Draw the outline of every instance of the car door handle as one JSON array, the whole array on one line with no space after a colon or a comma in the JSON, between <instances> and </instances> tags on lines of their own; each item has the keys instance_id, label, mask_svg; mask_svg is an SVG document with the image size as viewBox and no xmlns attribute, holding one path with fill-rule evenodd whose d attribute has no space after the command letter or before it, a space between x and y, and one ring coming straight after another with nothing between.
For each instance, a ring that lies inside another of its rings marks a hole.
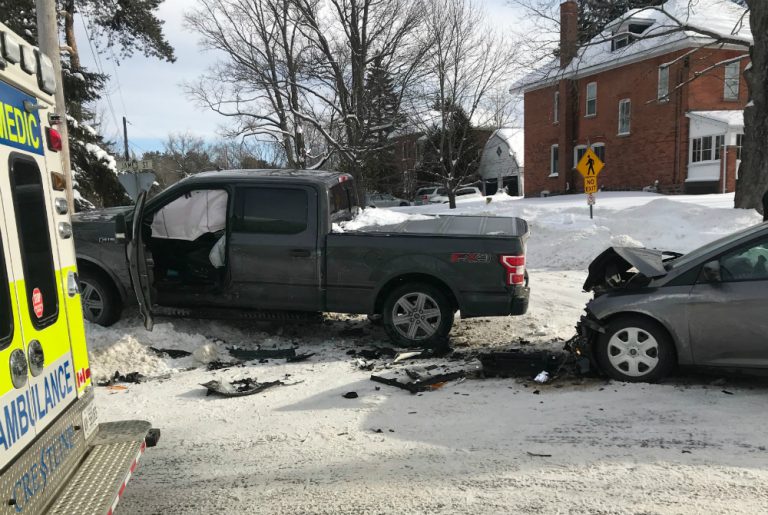
<instances>
[{"instance_id":1,"label":"car door handle","mask_svg":"<svg viewBox=\"0 0 768 515\"><path fill-rule=\"evenodd\" d=\"M298 257L307 258L311 256L311 252L309 250L303 249L292 249L289 254L293 257Z\"/></svg>"}]
</instances>

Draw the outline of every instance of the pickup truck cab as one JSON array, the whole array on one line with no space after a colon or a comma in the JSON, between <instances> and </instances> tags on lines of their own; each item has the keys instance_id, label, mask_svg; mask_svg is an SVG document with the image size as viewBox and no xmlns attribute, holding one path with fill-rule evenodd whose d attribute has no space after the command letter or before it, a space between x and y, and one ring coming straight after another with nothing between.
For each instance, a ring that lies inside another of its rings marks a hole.
<instances>
[{"instance_id":1,"label":"pickup truck cab","mask_svg":"<svg viewBox=\"0 0 768 515\"><path fill-rule=\"evenodd\" d=\"M163 306L193 316L223 316L236 310L252 316L289 317L304 313L333 312L381 315L388 334L397 344L429 346L446 340L457 309L463 317L524 314L528 306L528 291L524 252L529 229L525 221L517 218L452 216L408 221L399 225L343 231L338 224L350 220L359 209L352 177L343 173L294 170L241 170L197 174L174 185L147 202L142 194L134 207L79 214L75 219L74 229L86 317L105 326L118 320L122 305L136 298L148 329L152 324L152 312ZM114 234L125 231L128 244Z\"/></svg>"}]
</instances>

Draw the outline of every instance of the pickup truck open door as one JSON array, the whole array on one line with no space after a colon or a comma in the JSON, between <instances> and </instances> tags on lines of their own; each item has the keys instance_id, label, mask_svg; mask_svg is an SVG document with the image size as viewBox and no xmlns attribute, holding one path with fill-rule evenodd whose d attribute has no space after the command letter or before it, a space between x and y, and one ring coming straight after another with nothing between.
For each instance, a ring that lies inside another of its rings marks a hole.
<instances>
[{"instance_id":1,"label":"pickup truck open door","mask_svg":"<svg viewBox=\"0 0 768 515\"><path fill-rule=\"evenodd\" d=\"M142 224L147 192L145 191L140 193L137 199L133 214L130 232L130 239L126 246L126 255L129 267L132 286L138 302L139 311L144 323L145 328L150 331L153 329L153 318L151 310L152 298L150 269L143 239Z\"/></svg>"}]
</instances>

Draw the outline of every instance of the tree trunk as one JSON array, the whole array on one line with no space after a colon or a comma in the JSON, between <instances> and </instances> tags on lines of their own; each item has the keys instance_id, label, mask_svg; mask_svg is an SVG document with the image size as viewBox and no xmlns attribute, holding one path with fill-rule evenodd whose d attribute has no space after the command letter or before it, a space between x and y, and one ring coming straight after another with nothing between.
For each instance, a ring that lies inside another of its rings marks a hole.
<instances>
[{"instance_id":1,"label":"tree trunk","mask_svg":"<svg viewBox=\"0 0 768 515\"><path fill-rule=\"evenodd\" d=\"M74 0L68 0L64 6L64 17L65 39L66 44L70 49L70 61L73 71L78 71L81 67L78 48L75 35L74 24L75 4Z\"/></svg>"},{"instance_id":2,"label":"tree trunk","mask_svg":"<svg viewBox=\"0 0 768 515\"><path fill-rule=\"evenodd\" d=\"M754 42L750 50L751 68L744 73L749 89L751 103L744 109L744 134L741 163L736 187L735 208L756 209L762 213L762 197L768 188L768 125L768 4L763 0L747 0L750 11L750 24Z\"/></svg>"}]
</instances>

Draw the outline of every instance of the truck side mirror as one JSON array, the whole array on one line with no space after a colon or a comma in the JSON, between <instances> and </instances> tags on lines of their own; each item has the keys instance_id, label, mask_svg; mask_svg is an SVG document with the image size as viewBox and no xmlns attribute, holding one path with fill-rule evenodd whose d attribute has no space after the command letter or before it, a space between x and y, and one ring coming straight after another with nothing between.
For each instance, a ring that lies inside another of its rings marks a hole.
<instances>
[{"instance_id":1,"label":"truck side mirror","mask_svg":"<svg viewBox=\"0 0 768 515\"><path fill-rule=\"evenodd\" d=\"M116 241L121 242L125 241L126 237L126 220L124 214L121 213L115 216L115 237Z\"/></svg>"},{"instance_id":2,"label":"truck side mirror","mask_svg":"<svg viewBox=\"0 0 768 515\"><path fill-rule=\"evenodd\" d=\"M719 260L714 260L705 264L702 269L701 276L704 282L711 283L718 283L722 281L721 271L720 266Z\"/></svg>"}]
</instances>

